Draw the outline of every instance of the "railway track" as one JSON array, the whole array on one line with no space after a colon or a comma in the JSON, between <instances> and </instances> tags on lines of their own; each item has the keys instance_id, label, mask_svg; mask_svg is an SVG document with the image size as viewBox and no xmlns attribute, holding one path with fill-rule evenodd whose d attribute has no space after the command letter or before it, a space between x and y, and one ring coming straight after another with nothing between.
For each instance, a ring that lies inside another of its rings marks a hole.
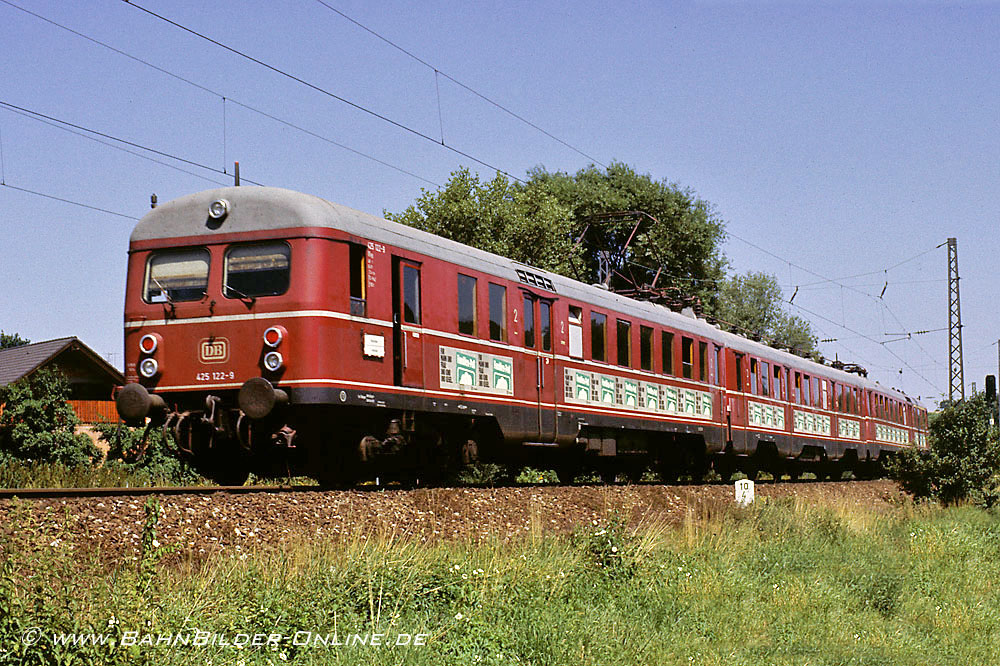
<instances>
[{"instance_id":1,"label":"railway track","mask_svg":"<svg viewBox=\"0 0 1000 666\"><path fill-rule=\"evenodd\" d=\"M69 488L26 488L0 489L0 499L17 497L22 498L116 497L130 497L164 495L195 495L226 494L231 495L291 493L300 492L316 492L324 489L319 486L165 486L161 487Z\"/></svg>"},{"instance_id":2,"label":"railway track","mask_svg":"<svg viewBox=\"0 0 1000 666\"><path fill-rule=\"evenodd\" d=\"M330 488L318 485L207 486L116 487L58 488L0 488L0 499L22 498L29 499L170 496L195 495L255 495L330 492ZM634 486L639 487L661 486L665 488L682 487L686 488L732 486L729 482L713 481L707 482L667 484L657 481L644 481L635 483L591 484L518 483L514 484L464 484L460 486L441 488L482 489L515 488L581 488ZM756 482L758 486L774 487L783 486L799 486L818 483L828 485L851 483L871 483L855 479L821 481L804 479L775 481L767 480ZM425 490L436 487L418 486L381 485L370 484L344 489L359 492L376 492L386 490Z\"/></svg>"}]
</instances>

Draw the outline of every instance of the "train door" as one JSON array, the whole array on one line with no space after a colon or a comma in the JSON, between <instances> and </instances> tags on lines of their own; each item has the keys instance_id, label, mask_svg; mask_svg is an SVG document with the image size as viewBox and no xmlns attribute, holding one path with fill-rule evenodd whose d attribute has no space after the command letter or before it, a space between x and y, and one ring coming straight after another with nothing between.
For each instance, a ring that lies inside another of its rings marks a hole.
<instances>
[{"instance_id":1,"label":"train door","mask_svg":"<svg viewBox=\"0 0 1000 666\"><path fill-rule=\"evenodd\" d=\"M556 436L555 402L555 360L552 323L552 302L524 290L522 315L523 329L523 343L526 349L535 350L535 353L525 358L527 371L535 383L536 422L526 426L537 430L538 441L545 442L554 441Z\"/></svg>"},{"instance_id":2,"label":"train door","mask_svg":"<svg viewBox=\"0 0 1000 666\"><path fill-rule=\"evenodd\" d=\"M725 381L726 373L726 368L724 348L721 345L713 344L713 353L714 357L711 362L714 367L714 374L711 378L712 383L717 387L716 395L717 399L713 398L713 413L716 419L721 419L725 427L725 437L727 441L732 440L731 427L726 417L726 385Z\"/></svg>"},{"instance_id":3,"label":"train door","mask_svg":"<svg viewBox=\"0 0 1000 666\"><path fill-rule=\"evenodd\" d=\"M748 362L744 354L733 352L731 357L732 363L727 363L728 377L725 415L730 433L734 451L740 453L746 452L746 399L744 394L746 383L745 376L748 366Z\"/></svg>"},{"instance_id":4,"label":"train door","mask_svg":"<svg viewBox=\"0 0 1000 666\"><path fill-rule=\"evenodd\" d=\"M419 387L423 385L423 338L421 328L422 317L421 308L421 264L393 256L393 364L395 385Z\"/></svg>"}]
</instances>

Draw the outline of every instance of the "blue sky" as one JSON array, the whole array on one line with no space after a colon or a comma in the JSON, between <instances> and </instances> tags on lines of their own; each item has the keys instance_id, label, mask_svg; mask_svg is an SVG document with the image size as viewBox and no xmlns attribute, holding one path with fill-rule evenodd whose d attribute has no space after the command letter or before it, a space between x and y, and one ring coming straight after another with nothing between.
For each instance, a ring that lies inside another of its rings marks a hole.
<instances>
[{"instance_id":1,"label":"blue sky","mask_svg":"<svg viewBox=\"0 0 1000 666\"><path fill-rule=\"evenodd\" d=\"M900 2L703 2L447 2L395 3L324 0L448 75L503 105L598 161L622 160L639 171L690 188L713 205L732 235L724 247L734 272L761 270L776 274L789 299L799 286L790 311L812 321L827 356L862 363L878 381L935 400L947 387L947 267L944 240L958 238L967 386L996 370L1000 328L992 283L1000 250L997 202L1000 198L1000 5L990 3ZM0 107L4 187L0 187L0 328L37 340L75 334L120 366L125 258L133 220L22 192L19 187L138 218L155 192L161 201L231 182L232 161L240 160L243 179L308 192L370 212L399 211L462 165L491 177L491 169L174 27L120 0L10 2L79 33L74 34L0 1L0 101L149 147L200 166L133 148L134 155ZM592 161L497 109L314 0L236 3L135 0L138 4L434 139L521 178L533 166L574 172ZM85 39L82 34L147 62L159 70Z\"/></svg>"}]
</instances>

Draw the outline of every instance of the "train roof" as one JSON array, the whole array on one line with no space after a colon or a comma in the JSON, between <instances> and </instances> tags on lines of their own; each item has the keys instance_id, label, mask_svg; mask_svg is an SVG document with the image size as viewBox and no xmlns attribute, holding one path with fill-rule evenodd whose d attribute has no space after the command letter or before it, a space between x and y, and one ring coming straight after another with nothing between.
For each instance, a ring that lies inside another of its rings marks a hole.
<instances>
[{"instance_id":1,"label":"train roof","mask_svg":"<svg viewBox=\"0 0 1000 666\"><path fill-rule=\"evenodd\" d=\"M720 329L704 320L673 311L662 305L632 299L503 257L310 195L286 189L269 187L229 187L198 192L165 203L147 213L137 224L130 237L131 242L206 236L206 241L213 235L307 227L338 229L365 239L413 251L515 281L521 281L515 271L525 269L550 280L557 296L660 324L724 344L729 347L784 366L892 395L905 402L917 403L898 390L884 386L872 380L808 360ZM232 210L221 223L208 217L208 205L219 199L228 200Z\"/></svg>"}]
</instances>

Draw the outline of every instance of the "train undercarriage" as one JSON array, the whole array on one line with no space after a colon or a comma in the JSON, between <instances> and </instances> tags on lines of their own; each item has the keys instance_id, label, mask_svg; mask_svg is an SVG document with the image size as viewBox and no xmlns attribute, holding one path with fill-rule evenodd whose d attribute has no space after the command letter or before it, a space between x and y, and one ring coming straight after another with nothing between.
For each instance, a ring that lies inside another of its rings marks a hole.
<instances>
[{"instance_id":1,"label":"train undercarriage","mask_svg":"<svg viewBox=\"0 0 1000 666\"><path fill-rule=\"evenodd\" d=\"M667 483L717 478L728 482L738 473L755 480L765 474L776 480L786 475L793 481L808 473L818 480L840 480L847 471L860 480L882 475L885 452L876 459L860 459L855 450L847 450L837 459L830 458L822 446L804 446L796 456L782 455L774 443L760 442L753 453L735 453L731 445L709 447L703 435L683 432L651 432L584 426L570 443L506 441L496 418L332 404L289 405L288 395L263 380L249 380L240 391L205 395L200 403L168 406L164 399L133 383L118 397L119 412L127 424L161 428L171 439L179 456L192 464L199 473L223 485L242 485L252 473L261 477L309 476L329 487L348 487L371 480L408 485L439 485L451 481L468 465L485 462L499 466L499 482L512 482L522 466L554 470L560 482L567 484L582 477L607 483L657 478Z\"/></svg>"}]
</instances>

